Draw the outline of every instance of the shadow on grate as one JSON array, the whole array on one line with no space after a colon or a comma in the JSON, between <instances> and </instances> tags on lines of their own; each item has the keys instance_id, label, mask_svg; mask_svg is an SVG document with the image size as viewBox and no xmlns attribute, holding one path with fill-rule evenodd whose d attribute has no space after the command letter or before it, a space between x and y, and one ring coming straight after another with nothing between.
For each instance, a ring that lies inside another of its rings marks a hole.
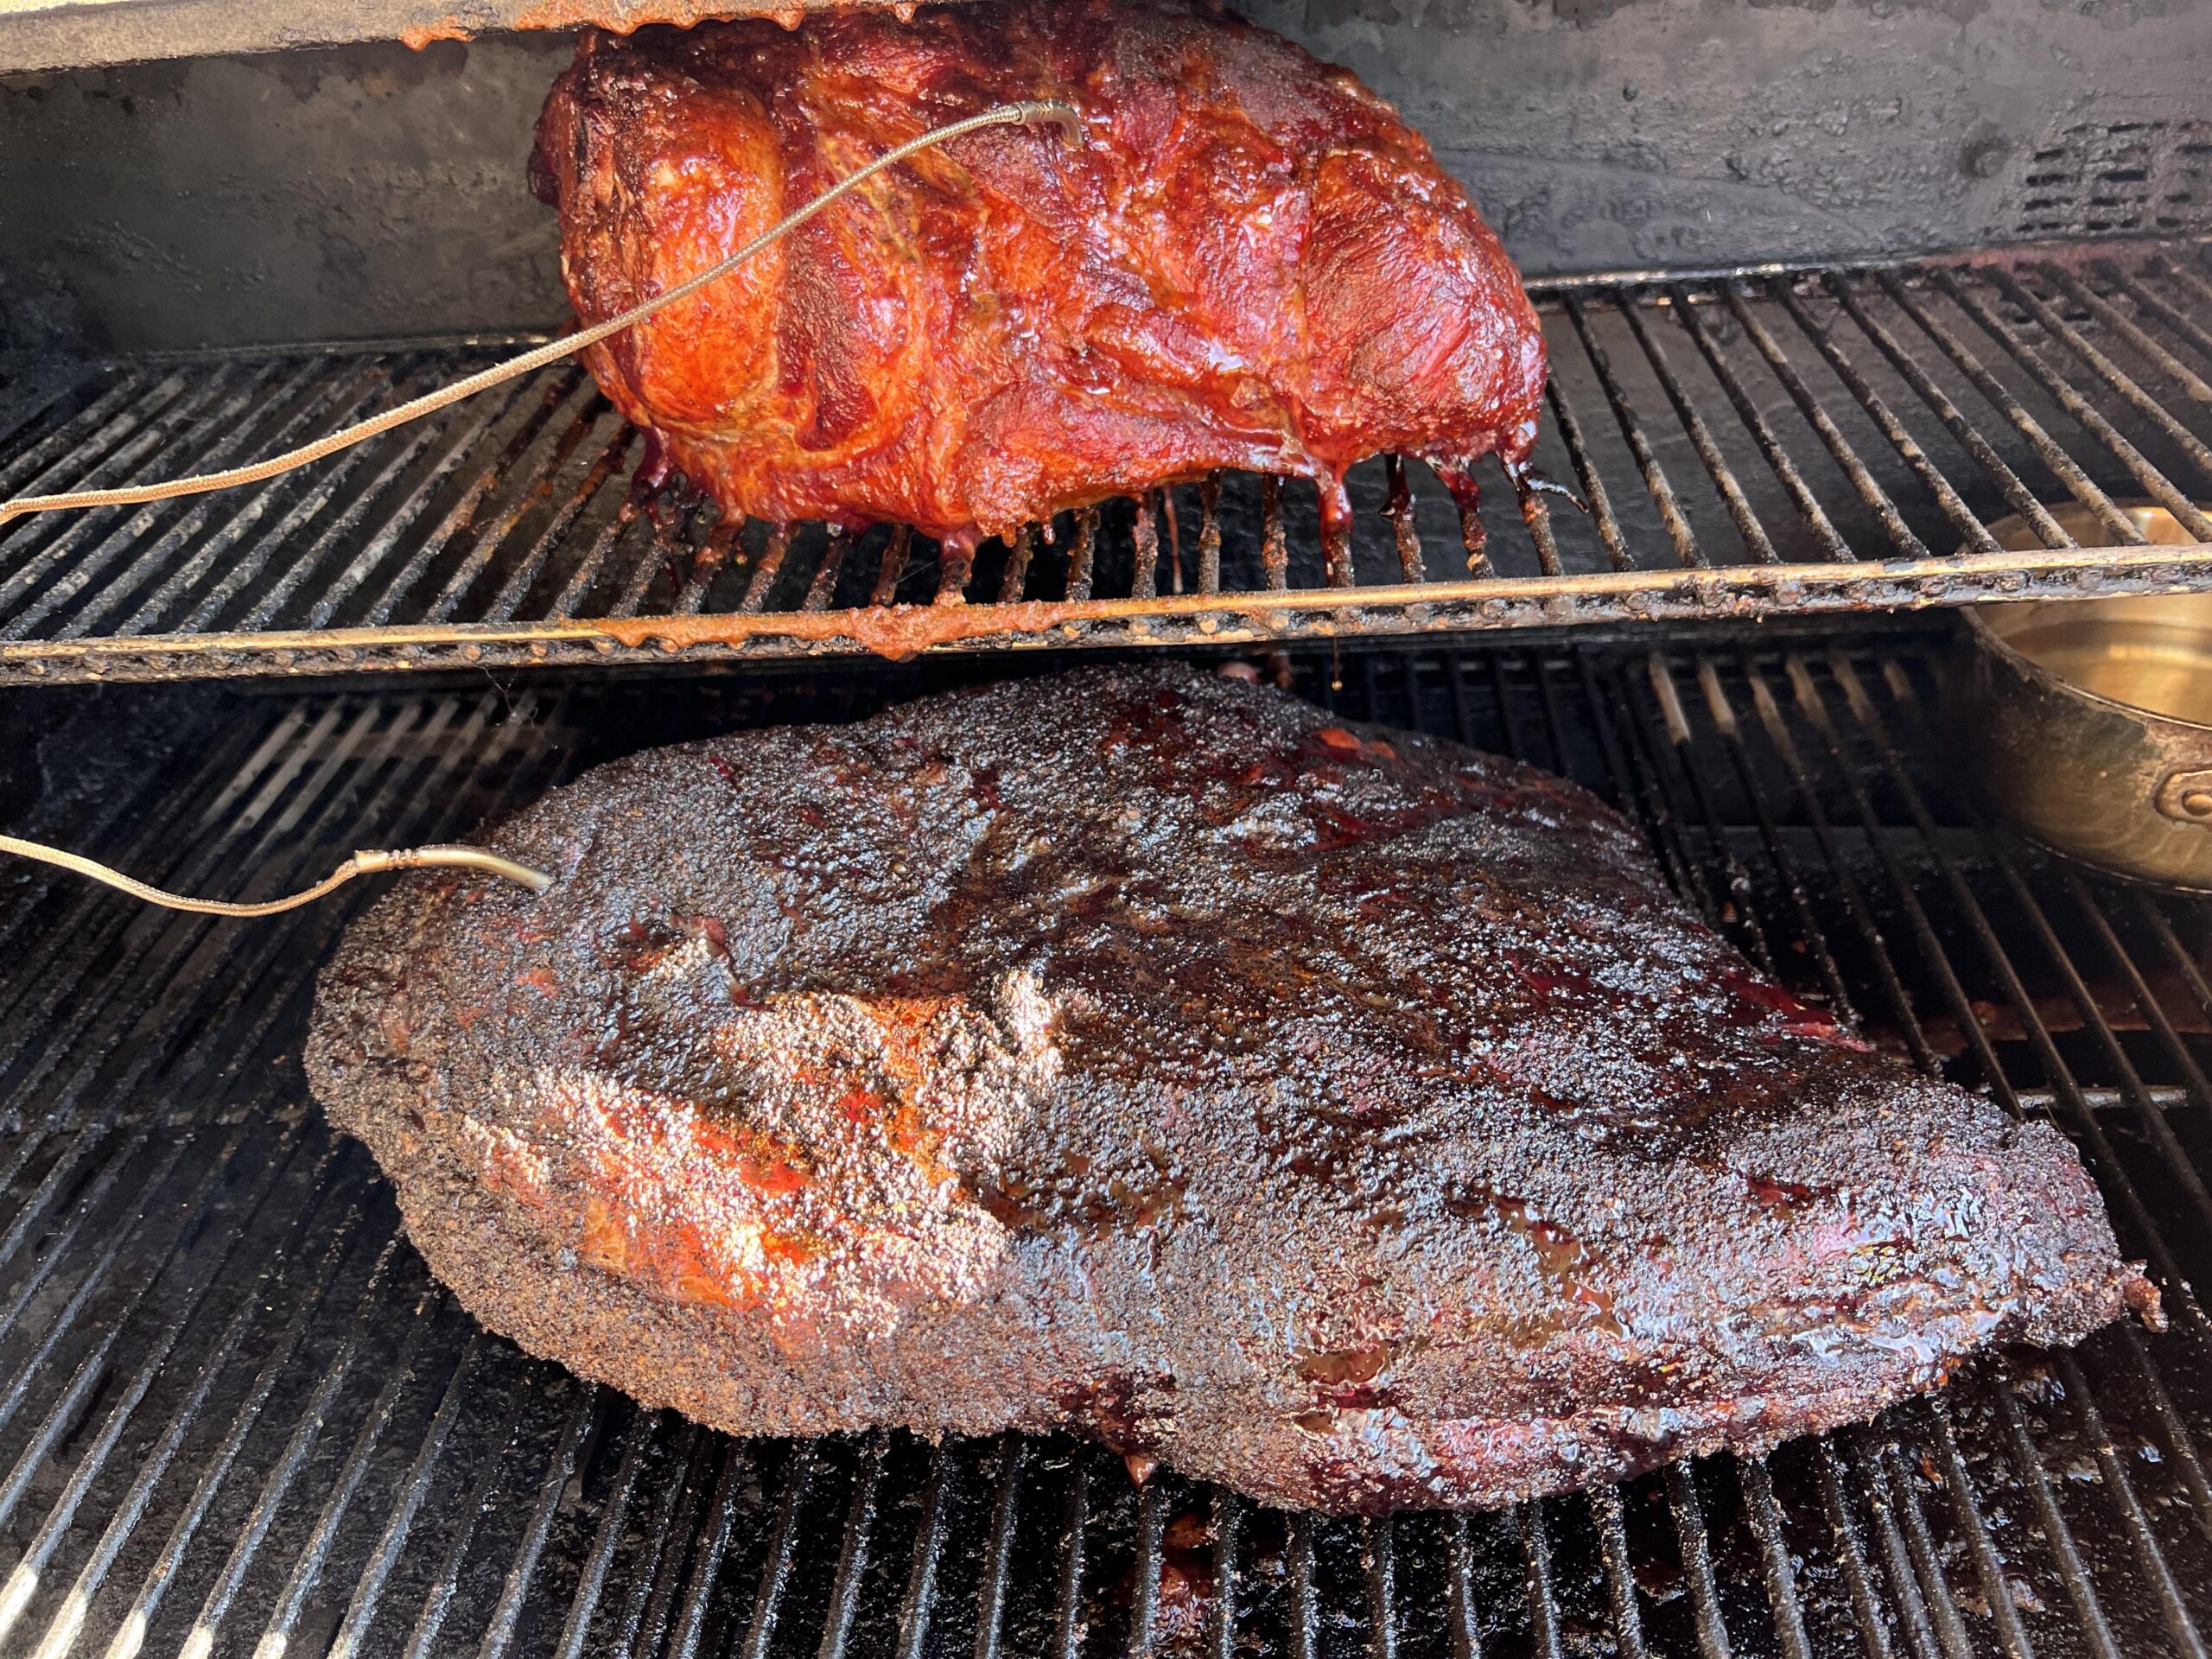
<instances>
[{"instance_id":1,"label":"shadow on grate","mask_svg":"<svg viewBox=\"0 0 2212 1659\"><path fill-rule=\"evenodd\" d=\"M257 488L145 506L18 520L0 530L0 680L186 677L467 665L1048 646L1177 645L1936 603L1995 594L2107 592L2202 579L2212 566L2212 284L2202 246L2101 244L1967 262L1538 284L1554 366L1537 465L1587 501L1586 513L1505 490L1465 518L1421 463L1380 456L1353 469L1351 541L1326 548L1312 483L1225 474L1030 526L948 575L934 543L901 530L725 522L678 492L642 512L627 482L642 442L570 362ZM483 348L310 349L104 365L0 435L0 496L131 481L226 467L285 448L485 365ZM2145 499L2174 513L2185 543L2153 547L2116 504ZM2043 505L2070 499L2088 510L2091 557ZM2005 551L1985 525L2018 514L2031 550Z\"/></svg>"},{"instance_id":2,"label":"shadow on grate","mask_svg":"<svg viewBox=\"0 0 2212 1659\"><path fill-rule=\"evenodd\" d=\"M1910 1655L2197 1653L2212 1595L2206 1314L2189 1289L2212 1245L2206 909L2078 875L1993 832L1947 791L1928 721L1933 635L1898 631L1761 646L1454 648L1300 658L1300 685L1349 717L1417 726L1570 772L1624 807L1686 893L1751 956L1874 1040L2069 1132L2095 1166L2126 1249L2151 1259L2174 1321L2164 1337L2115 1326L2074 1354L2010 1353L1865 1428L1496 1513L1336 1521L1273 1513L1162 1472L1138 1490L1103 1452L1052 1439L928 1446L900 1435L805 1443L734 1441L575 1380L475 1330L401 1240L389 1196L363 1152L327 1135L296 1070L311 979L351 904L251 926L149 913L27 869L2 871L0 1023L0 1653L82 1654L779 1656L1276 1654L1294 1659L1603 1652ZM607 753L750 722L858 715L891 696L978 671L956 663L741 683L643 681L381 698L122 690L40 708L44 776L22 823L175 887L272 893L303 883L352 848L457 835Z\"/></svg>"}]
</instances>

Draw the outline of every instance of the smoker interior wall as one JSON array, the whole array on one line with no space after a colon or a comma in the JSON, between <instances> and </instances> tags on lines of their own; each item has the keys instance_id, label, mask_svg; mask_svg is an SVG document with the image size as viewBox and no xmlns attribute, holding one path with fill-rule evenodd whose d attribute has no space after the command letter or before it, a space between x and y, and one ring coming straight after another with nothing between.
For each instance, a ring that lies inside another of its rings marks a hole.
<instances>
[{"instance_id":1,"label":"smoker interior wall","mask_svg":"<svg viewBox=\"0 0 2212 1659\"><path fill-rule=\"evenodd\" d=\"M10 78L0 89L0 332L13 327L19 346L57 335L101 348L160 347L541 327L564 315L552 214L528 192L524 165L537 109L572 46L556 35L520 35L471 43L439 42L417 52L393 43L167 61Z\"/></svg>"},{"instance_id":2,"label":"smoker interior wall","mask_svg":"<svg viewBox=\"0 0 2212 1659\"><path fill-rule=\"evenodd\" d=\"M1252 16L1358 71L1426 130L1531 273L1933 250L2033 237L2212 228L2211 5L2197 0L1242 0ZM563 315L551 218L524 186L531 122L568 43L553 35L514 35L414 50L388 43L12 76L0 85L0 345L130 348L498 329L550 324Z\"/></svg>"}]
</instances>

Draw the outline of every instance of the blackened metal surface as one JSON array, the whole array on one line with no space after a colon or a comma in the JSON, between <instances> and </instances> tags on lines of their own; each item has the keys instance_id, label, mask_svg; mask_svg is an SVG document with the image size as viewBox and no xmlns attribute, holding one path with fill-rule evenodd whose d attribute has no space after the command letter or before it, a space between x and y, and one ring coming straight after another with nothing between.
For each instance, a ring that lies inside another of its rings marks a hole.
<instances>
[{"instance_id":1,"label":"blackened metal surface","mask_svg":"<svg viewBox=\"0 0 2212 1659\"><path fill-rule=\"evenodd\" d=\"M329 1141L296 1070L308 980L351 905L252 926L152 914L36 870L12 873L1 906L8 1053L0 1151L0 1649L59 1655L283 1652L851 1656L1230 1654L1361 1659L1502 1654L2191 1654L2212 1614L2212 1420L2203 1309L2183 1283L2211 1268L2209 911L2054 867L1982 823L1953 795L1928 715L1927 637L1859 635L1788 646L1323 653L1299 664L1300 683L1344 716L1414 726L1516 754L1583 780L1630 815L1685 897L1804 996L1923 1067L2060 1124L2094 1164L2126 1249L2150 1256L2176 1321L2164 1338L2120 1325L2071 1356L2017 1353L1863 1429L1497 1513L1330 1522L1238 1504L1162 1475L1135 1491L1119 1463L1055 1441L732 1443L585 1388L473 1330L394 1236L391 1205L359 1150ZM461 833L584 764L644 745L791 718L846 718L981 667L948 661L900 670L404 696L257 698L154 687L10 696L49 736L35 829L175 886L278 891L353 848ZM105 729L151 740L137 778L92 791L66 784Z\"/></svg>"},{"instance_id":2,"label":"blackened metal surface","mask_svg":"<svg viewBox=\"0 0 2212 1659\"><path fill-rule=\"evenodd\" d=\"M576 365L565 364L258 488L148 506L15 520L0 531L0 680L138 679L562 664L1253 641L1948 603L1999 596L2168 590L2203 584L2211 556L2212 270L2201 243L2055 247L2008 259L1538 285L1553 372L1535 461L1588 505L1497 487L1467 520L1419 463L1363 462L1349 477L1355 513L1349 585L1332 585L1310 485L1236 474L1072 515L982 548L957 606L933 604L943 578L934 543L880 527L859 537L720 522L679 494L632 512L627 480L641 445ZM81 376L0 435L0 491L48 491L217 467L301 442L480 365L484 348L397 347L116 359ZM2142 498L2166 506L2191 542L2149 547L2120 503ZM2071 499L2100 527L2085 551L2042 504ZM2006 553L1985 524L2023 514L2040 550Z\"/></svg>"}]
</instances>

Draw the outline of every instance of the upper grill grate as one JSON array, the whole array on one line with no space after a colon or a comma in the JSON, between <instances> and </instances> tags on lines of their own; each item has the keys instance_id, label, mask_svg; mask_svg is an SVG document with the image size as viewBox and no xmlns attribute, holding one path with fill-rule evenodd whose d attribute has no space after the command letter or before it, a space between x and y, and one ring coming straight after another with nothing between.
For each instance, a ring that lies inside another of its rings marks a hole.
<instances>
[{"instance_id":1,"label":"upper grill grate","mask_svg":"<svg viewBox=\"0 0 2212 1659\"><path fill-rule=\"evenodd\" d=\"M858 537L624 510L639 441L570 363L261 487L146 507L17 520L0 531L0 681L394 669L427 665L734 656L1338 636L1610 619L1846 608L2202 582L2212 570L2212 522L2192 504L2212 494L2212 267L2192 243L2155 251L2114 245L1991 263L1571 283L1539 289L1554 365L1539 466L1588 500L1589 514L1496 489L1473 556L1452 506L1420 465L1378 458L1353 473L1358 531L1332 576L1310 486L1235 474L1060 519L982 550L960 607L943 607L933 545L880 527ZM105 365L0 437L0 491L10 494L174 475L271 453L483 365L480 349L314 350ZM2150 498L2178 515L2192 544L2148 549L2114 501ZM2073 498L2104 526L2088 558L2041 505ZM1984 524L2025 513L2036 552L2003 552Z\"/></svg>"},{"instance_id":2,"label":"upper grill grate","mask_svg":"<svg viewBox=\"0 0 2212 1659\"><path fill-rule=\"evenodd\" d=\"M294 1060L317 963L352 906L342 902L251 927L148 912L41 870L10 871L0 921L0 1655L628 1655L933 1658L1185 1652L1360 1659L1480 1655L2198 1654L2212 1605L2210 1325L2191 1290L2212 1242L2207 907L2075 875L1992 831L1949 796L1927 734L1928 636L1890 631L1735 652L1520 649L1308 659L1301 683L1336 709L1516 753L1597 787L1639 823L1681 889L1756 960L1864 1033L2071 1133L2094 1164L2126 1250L2150 1256L2174 1320L2163 1338L2116 1326L2072 1355L2012 1354L1866 1428L1497 1514L1318 1522L1265 1511L1160 1474L1139 1493L1111 1458L1059 1441L739 1443L643 1410L477 1332L399 1240L390 1196L358 1147L332 1141ZM79 704L44 740L54 780L22 826L177 887L286 890L353 848L450 836L611 752L752 722L844 716L975 667L940 665L805 682L544 684L528 693L268 701L138 690Z\"/></svg>"}]
</instances>

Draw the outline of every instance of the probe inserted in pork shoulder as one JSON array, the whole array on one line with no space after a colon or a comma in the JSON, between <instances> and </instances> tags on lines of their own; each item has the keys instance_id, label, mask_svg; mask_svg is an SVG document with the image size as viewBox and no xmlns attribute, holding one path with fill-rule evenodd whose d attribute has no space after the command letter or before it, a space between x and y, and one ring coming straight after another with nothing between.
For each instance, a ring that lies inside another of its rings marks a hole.
<instances>
[{"instance_id":1,"label":"probe inserted in pork shoulder","mask_svg":"<svg viewBox=\"0 0 2212 1659\"><path fill-rule=\"evenodd\" d=\"M1430 739L1347 725L1275 690L1174 666L1099 669L922 700L855 725L759 731L636 755L555 791L493 836L496 849L554 877L543 897L461 873L414 875L353 929L321 980L308 1066L332 1118L372 1147L431 1266L486 1324L590 1376L735 1433L807 1434L899 1424L929 1435L1065 1427L1274 1502L1341 1510L1496 1503L1864 1418L1991 1343L2071 1343L2156 1294L2117 1250L2094 1185L2062 1136L1870 1050L1768 982L1675 899L1630 829L1582 790L1522 766Z\"/></svg>"},{"instance_id":2,"label":"probe inserted in pork shoulder","mask_svg":"<svg viewBox=\"0 0 2212 1659\"><path fill-rule=\"evenodd\" d=\"M899 22L877 10L811 18L793 32L765 19L585 37L541 115L532 176L560 212L563 273L579 318L594 324L703 270L856 166L932 126L1012 100L1061 99L1081 111L1079 143L1047 129L1001 128L961 138L874 179L734 274L585 353L609 399L653 438L654 467L677 467L727 512L781 522L905 523L945 539L956 563L987 537L1078 506L1230 467L1314 480L1332 550L1340 558L1351 515L1341 479L1353 461L1386 450L1427 457L1465 502L1471 463L1494 452L1517 466L1533 446L1547 368L1541 330L1510 260L1424 140L1351 76L1267 31L1185 0L980 0Z\"/></svg>"}]
</instances>

